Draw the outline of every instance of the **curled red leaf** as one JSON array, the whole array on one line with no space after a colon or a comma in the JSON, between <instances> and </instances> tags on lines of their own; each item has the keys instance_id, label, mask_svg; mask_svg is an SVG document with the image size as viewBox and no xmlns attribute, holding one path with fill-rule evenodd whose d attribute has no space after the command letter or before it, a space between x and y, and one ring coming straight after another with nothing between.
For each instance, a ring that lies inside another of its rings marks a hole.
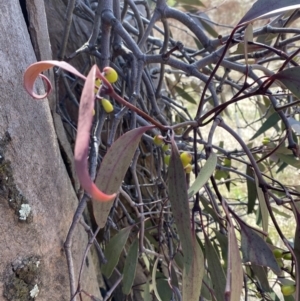
<instances>
[{"instance_id":1,"label":"curled red leaf","mask_svg":"<svg viewBox=\"0 0 300 301\"><path fill-rule=\"evenodd\" d=\"M37 62L29 66L26 70L24 76L24 87L29 94L36 99L44 99L50 92L52 87L48 78L40 73L45 71L55 66L59 67L85 80L86 80L82 93L80 102L77 132L74 155L75 161L75 168L81 185L86 192L91 195L92 198L101 202L105 202L113 200L116 195L116 193L108 195L98 189L89 176L88 167L88 153L91 125L92 127L92 122L95 97L94 93L95 73L100 74L100 72L96 65L93 66L87 78L77 70L66 62L58 61L40 61L42 62ZM39 76L46 82L46 93L43 95L39 95L34 92L34 83Z\"/></svg>"}]
</instances>

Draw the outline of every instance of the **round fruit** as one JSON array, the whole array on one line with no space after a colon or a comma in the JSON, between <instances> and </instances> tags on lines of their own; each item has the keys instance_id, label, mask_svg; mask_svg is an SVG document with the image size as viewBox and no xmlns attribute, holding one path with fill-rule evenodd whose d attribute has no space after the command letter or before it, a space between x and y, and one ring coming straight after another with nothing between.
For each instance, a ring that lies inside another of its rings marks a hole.
<instances>
[{"instance_id":1,"label":"round fruit","mask_svg":"<svg viewBox=\"0 0 300 301\"><path fill-rule=\"evenodd\" d=\"M181 152L180 158L182 162L183 166L184 167L186 167L190 162L191 164L192 159L192 155L191 154L187 152L183 152L182 154Z\"/></svg>"},{"instance_id":2,"label":"round fruit","mask_svg":"<svg viewBox=\"0 0 300 301\"><path fill-rule=\"evenodd\" d=\"M162 145L163 143L163 137L160 135L155 135L153 139L154 144L158 146Z\"/></svg>"},{"instance_id":3,"label":"round fruit","mask_svg":"<svg viewBox=\"0 0 300 301\"><path fill-rule=\"evenodd\" d=\"M162 150L165 152L169 150L169 144L165 144L162 146Z\"/></svg>"},{"instance_id":4,"label":"round fruit","mask_svg":"<svg viewBox=\"0 0 300 301\"><path fill-rule=\"evenodd\" d=\"M268 137L264 137L262 141L263 146L264 145L268 145L266 144L270 143L270 138Z\"/></svg>"},{"instance_id":5,"label":"round fruit","mask_svg":"<svg viewBox=\"0 0 300 301\"><path fill-rule=\"evenodd\" d=\"M118 74L117 73L113 68L109 67L105 67L103 70L104 74L104 76L110 83L114 83L116 82L118 78Z\"/></svg>"},{"instance_id":6,"label":"round fruit","mask_svg":"<svg viewBox=\"0 0 300 301\"><path fill-rule=\"evenodd\" d=\"M106 113L111 113L114 109L114 108L110 101L106 99L103 98L101 101L101 103Z\"/></svg>"},{"instance_id":7,"label":"round fruit","mask_svg":"<svg viewBox=\"0 0 300 301\"><path fill-rule=\"evenodd\" d=\"M99 88L101 84L101 80L98 78L96 78L95 82L95 86L94 93L96 94L97 93Z\"/></svg>"},{"instance_id":8,"label":"round fruit","mask_svg":"<svg viewBox=\"0 0 300 301\"><path fill-rule=\"evenodd\" d=\"M227 158L225 158L224 161L224 166L229 167L231 167L231 159Z\"/></svg>"},{"instance_id":9,"label":"round fruit","mask_svg":"<svg viewBox=\"0 0 300 301\"><path fill-rule=\"evenodd\" d=\"M292 260L292 255L289 251L288 253L283 254L282 258L286 260Z\"/></svg>"},{"instance_id":10,"label":"round fruit","mask_svg":"<svg viewBox=\"0 0 300 301\"><path fill-rule=\"evenodd\" d=\"M188 174L191 173L192 169L193 168L191 164L187 164L184 169L186 171L184 172Z\"/></svg>"},{"instance_id":11,"label":"round fruit","mask_svg":"<svg viewBox=\"0 0 300 301\"><path fill-rule=\"evenodd\" d=\"M170 155L164 155L164 163L168 166L170 162Z\"/></svg>"},{"instance_id":12,"label":"round fruit","mask_svg":"<svg viewBox=\"0 0 300 301\"><path fill-rule=\"evenodd\" d=\"M273 253L275 257L275 258L279 259L282 258L283 254L283 251L279 249L275 249L274 248Z\"/></svg>"},{"instance_id":13,"label":"round fruit","mask_svg":"<svg viewBox=\"0 0 300 301\"><path fill-rule=\"evenodd\" d=\"M293 294L296 290L296 286L294 285L283 285L281 288L282 293L284 296L288 296Z\"/></svg>"}]
</instances>

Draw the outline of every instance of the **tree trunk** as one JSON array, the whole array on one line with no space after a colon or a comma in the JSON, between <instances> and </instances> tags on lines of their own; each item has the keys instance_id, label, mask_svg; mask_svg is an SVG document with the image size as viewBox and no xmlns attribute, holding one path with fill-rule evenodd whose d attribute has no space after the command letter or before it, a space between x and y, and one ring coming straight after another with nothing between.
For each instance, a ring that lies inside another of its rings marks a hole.
<instances>
[{"instance_id":1,"label":"tree trunk","mask_svg":"<svg viewBox=\"0 0 300 301\"><path fill-rule=\"evenodd\" d=\"M0 8L0 88L1 94L0 103L1 107L0 116L0 227L1 231L0 258L0 279L1 299L22 301L34 299L37 294L36 300L70 300L69 287L69 277L63 245L77 205L78 201L61 156L58 140L53 123L56 119L54 110L52 116L47 98L40 101L32 99L23 89L23 73L30 64L36 61L35 53L39 59L51 59L51 54L43 1L38 0L30 1L31 5L28 11L31 18L31 35L34 31L37 37L29 36L20 5L19 0L1 1ZM89 256L84 265L84 274L82 278L81 288L100 298L100 294L95 265ZM78 227L72 245L75 273L77 275L87 243L87 236L82 227ZM40 81L36 86L38 92L43 93L43 86ZM58 121L55 127L60 126Z\"/></svg>"}]
</instances>

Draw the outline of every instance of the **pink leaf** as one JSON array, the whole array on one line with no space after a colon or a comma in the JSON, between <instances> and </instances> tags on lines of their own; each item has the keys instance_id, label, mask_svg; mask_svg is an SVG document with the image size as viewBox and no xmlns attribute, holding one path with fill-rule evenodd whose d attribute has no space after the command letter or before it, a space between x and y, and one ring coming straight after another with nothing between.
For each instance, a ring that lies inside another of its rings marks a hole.
<instances>
[{"instance_id":1,"label":"pink leaf","mask_svg":"<svg viewBox=\"0 0 300 301\"><path fill-rule=\"evenodd\" d=\"M96 200L103 202L111 201L115 198L116 193L109 195L100 191L90 178L88 170L88 162L87 160L91 126L92 126L93 111L95 98L94 92L95 78L96 78L95 74L100 75L100 72L96 65L93 66L87 78L66 62L58 61L43 61L41 62L37 62L29 66L26 70L24 76L24 87L31 96L37 99L41 99L47 97L51 90L51 83L45 76L40 74L41 73L55 66L59 67L85 80L86 80L82 93L79 110L77 133L74 155L75 159L75 167L80 183L85 190ZM39 75L43 78L47 85L47 92L43 95L39 95L34 92L34 84Z\"/></svg>"},{"instance_id":2,"label":"pink leaf","mask_svg":"<svg viewBox=\"0 0 300 301\"><path fill-rule=\"evenodd\" d=\"M51 91L52 87L50 82L47 77L39 73L46 71L51 68L56 66L61 68L67 71L72 73L77 76L83 79L87 78L84 76L77 70L72 66L66 62L60 61L50 60L52 61L43 61L34 63L29 66L26 70L24 74L24 87L29 94L34 98L38 99L42 99L46 97ZM46 94L42 95L39 95L34 92L34 84L36 80L40 75L46 83L47 85L47 89Z\"/></svg>"}]
</instances>

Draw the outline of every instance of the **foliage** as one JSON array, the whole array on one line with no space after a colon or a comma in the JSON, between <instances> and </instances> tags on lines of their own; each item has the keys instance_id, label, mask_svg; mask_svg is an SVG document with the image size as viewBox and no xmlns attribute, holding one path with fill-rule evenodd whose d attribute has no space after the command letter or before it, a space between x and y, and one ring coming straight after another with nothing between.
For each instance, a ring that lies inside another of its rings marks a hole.
<instances>
[{"instance_id":1,"label":"foliage","mask_svg":"<svg viewBox=\"0 0 300 301\"><path fill-rule=\"evenodd\" d=\"M73 59L82 55L90 68L89 74L84 66L81 73L65 62L55 61L40 62L32 65L26 70L24 82L26 90L37 99L42 97L33 93L33 84L39 73L55 66L57 81L63 79L67 96L74 104L66 106L62 102L60 111L72 143L76 140L74 153L77 175L82 186L93 199L93 214L98 227L94 229L92 242L100 249L99 242L104 249L102 272L108 279L115 270L119 276L112 286L111 294L118 285L123 285L123 293L134 296L139 291L145 300L152 300L151 294L158 300L199 300L200 296L205 300L225 300L236 301L250 296L275 301L282 297L281 290L286 300L300 300L300 242L299 187L282 182L277 176L289 166L293 166L295 175L299 165L299 149L296 137L299 133L298 98L300 94L300 69L298 65L300 30L294 26L298 18L300 5L297 1L258 0L228 35L215 36L219 26L197 13L196 9L204 10L202 1L183 1L179 7L172 7L162 0L152 3L152 12L146 2L123 1L113 0L86 8L93 12L94 19L90 38L83 47L64 57L71 65ZM187 46L173 39L167 19L174 19L192 33L196 45ZM232 126L231 107L239 108L243 114L239 117L248 128L255 129L251 138L246 142ZM295 218L294 240L284 234L278 222L280 215L285 215L288 210ZM215 139L217 127L236 140L236 149L233 150L221 141ZM110 65L118 72L118 80L112 85L100 70ZM248 193L245 203L235 198L232 187L239 185ZM74 272L70 265L71 294L89 294L74 283ZM274 246L269 236L271 221L282 244ZM98 102L106 97L113 103L113 113L108 113ZM182 162L182 152L192 155L192 174L187 171L187 164ZM135 270L142 268L147 281L142 282L134 278ZM81 216L87 199L85 194L81 199L75 216ZM75 217L65 245L71 244L73 227L80 219ZM251 224L246 216L256 215L256 225ZM253 111L255 118L251 121L247 113ZM124 267L121 262L121 253L126 256ZM49 93L50 82L43 76ZM104 227L102 238L96 235ZM156 31L162 35L162 39L157 38ZM164 28L156 26L160 20ZM63 40L67 40L68 34L66 30Z\"/></svg>"}]
</instances>

